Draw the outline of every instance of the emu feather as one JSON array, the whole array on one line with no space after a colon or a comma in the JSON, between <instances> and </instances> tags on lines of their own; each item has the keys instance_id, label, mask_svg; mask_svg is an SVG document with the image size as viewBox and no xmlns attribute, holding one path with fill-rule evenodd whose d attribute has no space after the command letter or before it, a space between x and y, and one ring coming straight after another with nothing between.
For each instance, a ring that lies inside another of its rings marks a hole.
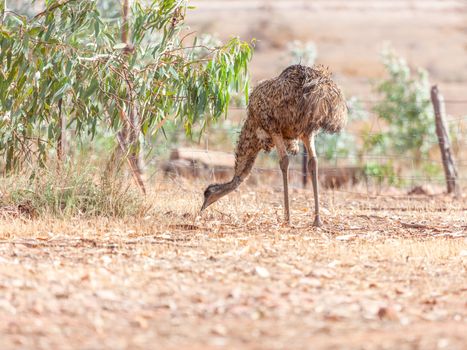
<instances>
[{"instance_id":1,"label":"emu feather","mask_svg":"<svg viewBox=\"0 0 467 350\"><path fill-rule=\"evenodd\" d=\"M308 167L312 178L315 203L315 226L320 226L319 206L317 176L317 161L314 143L314 137L321 129L327 132L334 133L339 132L345 126L347 119L347 108L343 93L336 83L332 80L330 71L322 66L309 67L300 65L292 65L285 69L278 77L261 82L251 93L247 113L247 117L240 135L235 154L235 171L233 179L228 183L211 185L205 190L202 210L238 187L247 177L251 171L255 160L260 150L269 151L276 146L280 159L280 166L283 174L284 188L285 220L290 221L288 194L288 153L294 154L298 153L298 140L302 141L310 156Z\"/></svg>"}]
</instances>

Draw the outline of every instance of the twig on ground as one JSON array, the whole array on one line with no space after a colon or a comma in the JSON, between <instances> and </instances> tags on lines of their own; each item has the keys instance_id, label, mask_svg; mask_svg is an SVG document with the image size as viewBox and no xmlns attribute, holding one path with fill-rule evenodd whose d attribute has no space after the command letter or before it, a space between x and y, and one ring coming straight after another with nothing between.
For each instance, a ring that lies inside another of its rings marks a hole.
<instances>
[{"instance_id":1,"label":"twig on ground","mask_svg":"<svg viewBox=\"0 0 467 350\"><path fill-rule=\"evenodd\" d=\"M426 229L436 229L433 227L422 224L418 224L410 223L400 222L401 226L408 228Z\"/></svg>"}]
</instances>

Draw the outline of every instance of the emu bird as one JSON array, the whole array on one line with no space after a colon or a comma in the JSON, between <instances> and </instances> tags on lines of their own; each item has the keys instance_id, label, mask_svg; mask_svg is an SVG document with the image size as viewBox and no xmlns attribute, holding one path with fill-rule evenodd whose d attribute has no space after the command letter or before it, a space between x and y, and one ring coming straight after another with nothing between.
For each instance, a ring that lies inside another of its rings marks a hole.
<instances>
[{"instance_id":1,"label":"emu bird","mask_svg":"<svg viewBox=\"0 0 467 350\"><path fill-rule=\"evenodd\" d=\"M299 151L298 140L302 141L309 155L308 170L311 175L313 188L315 209L314 227L322 225L319 213L318 182L317 175L318 167L314 141L314 137L321 129L327 132L334 133L338 132L344 127L347 120L347 109L344 96L339 87L332 81L330 73L327 68L320 66L309 67L301 65L292 65L285 69L278 77L261 82L251 93L248 106L247 118L241 131L235 154L236 159L234 176L230 182L208 186L204 193L204 201L201 211L222 197L236 189L248 176L252 168L257 155L260 150L270 151L275 146L280 158L280 168L282 172L284 191L284 211L286 223L290 222L288 190L288 168L289 164L288 153L295 154Z\"/></svg>"}]
</instances>

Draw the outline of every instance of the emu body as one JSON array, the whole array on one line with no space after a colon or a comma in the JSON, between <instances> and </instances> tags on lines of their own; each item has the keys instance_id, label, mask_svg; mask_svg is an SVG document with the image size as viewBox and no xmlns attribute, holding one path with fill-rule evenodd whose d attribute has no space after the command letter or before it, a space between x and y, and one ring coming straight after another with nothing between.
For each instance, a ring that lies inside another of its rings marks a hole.
<instances>
[{"instance_id":1,"label":"emu body","mask_svg":"<svg viewBox=\"0 0 467 350\"><path fill-rule=\"evenodd\" d=\"M308 168L312 179L315 207L315 213L314 226L322 226L319 211L319 204L317 174L318 166L314 143L314 137L321 130L332 133L338 132L344 127L347 120L347 109L344 96L339 87L334 83L328 70L321 66L310 67L299 65L292 65L284 70L278 77L261 82L251 93L248 106L247 117L242 129L238 142L235 154L235 171L232 180L226 183L210 185L204 192L204 201L201 211L222 197L236 189L249 175L259 151L263 150L267 152L276 147L280 160L279 164L283 175L285 220L290 223L288 191L288 168L289 164L288 153L295 154L299 151L298 140L302 141L309 155Z\"/></svg>"}]
</instances>

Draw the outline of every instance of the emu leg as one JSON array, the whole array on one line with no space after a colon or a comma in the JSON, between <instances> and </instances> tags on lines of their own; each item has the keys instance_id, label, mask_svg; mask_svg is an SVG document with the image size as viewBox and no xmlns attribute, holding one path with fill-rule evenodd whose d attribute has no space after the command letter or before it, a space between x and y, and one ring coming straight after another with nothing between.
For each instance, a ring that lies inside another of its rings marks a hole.
<instances>
[{"instance_id":1,"label":"emu leg","mask_svg":"<svg viewBox=\"0 0 467 350\"><path fill-rule=\"evenodd\" d=\"M309 156L308 165L308 170L312 179L313 191L314 195L315 213L315 217L314 221L313 226L318 227L322 227L322 222L320 218L319 209L319 204L318 181L318 162L316 154L315 146L314 141L314 135L311 135L310 137L303 140L305 146L307 150Z\"/></svg>"},{"instance_id":2,"label":"emu leg","mask_svg":"<svg viewBox=\"0 0 467 350\"><path fill-rule=\"evenodd\" d=\"M318 168L317 164L318 164L316 156L309 159L309 166L311 170L310 173L311 173L313 188L314 195L315 209L315 217L313 226L320 227L322 226L322 222L320 218L319 209L319 201L318 180L317 178L318 174Z\"/></svg>"},{"instance_id":3,"label":"emu leg","mask_svg":"<svg viewBox=\"0 0 467 350\"><path fill-rule=\"evenodd\" d=\"M288 183L288 172L289 160L287 155L285 155L280 161L280 166L282 173L283 178L284 196L284 206L285 210L284 215L285 221L290 224L290 215L289 204Z\"/></svg>"},{"instance_id":4,"label":"emu leg","mask_svg":"<svg viewBox=\"0 0 467 350\"><path fill-rule=\"evenodd\" d=\"M280 158L280 162L279 162L282 173L283 180L284 194L284 216L285 220L289 225L290 221L289 200L288 187L288 171L289 161L287 153L285 144L282 136L278 135L273 135L272 138L275 145Z\"/></svg>"}]
</instances>

